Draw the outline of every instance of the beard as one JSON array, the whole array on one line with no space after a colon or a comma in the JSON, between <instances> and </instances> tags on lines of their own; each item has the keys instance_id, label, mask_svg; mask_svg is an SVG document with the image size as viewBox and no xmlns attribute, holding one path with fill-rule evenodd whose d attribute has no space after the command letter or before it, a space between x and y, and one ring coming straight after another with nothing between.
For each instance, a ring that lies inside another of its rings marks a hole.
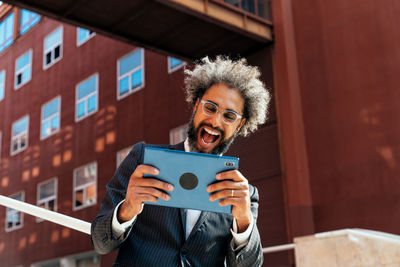
<instances>
[{"instance_id":1,"label":"beard","mask_svg":"<svg viewBox=\"0 0 400 267\"><path fill-rule=\"evenodd\" d=\"M188 125L188 139L191 152L203 153L207 153L203 151L198 149L196 145L197 143L197 138L199 134L200 128L203 126L207 126L219 132L221 136L220 135L220 140L218 144L214 147L210 154L221 155L225 153L233 142L237 135L237 129L235 132L231 137L226 140L225 139L225 131L217 127L213 127L209 124L203 122L199 124L199 125L196 129L194 126L194 117L193 115Z\"/></svg>"}]
</instances>

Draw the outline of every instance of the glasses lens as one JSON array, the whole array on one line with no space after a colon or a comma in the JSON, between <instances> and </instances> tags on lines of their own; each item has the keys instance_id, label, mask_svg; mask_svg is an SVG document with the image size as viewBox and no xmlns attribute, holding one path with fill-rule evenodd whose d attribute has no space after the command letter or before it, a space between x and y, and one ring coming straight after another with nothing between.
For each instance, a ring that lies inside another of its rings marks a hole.
<instances>
[{"instance_id":1,"label":"glasses lens","mask_svg":"<svg viewBox=\"0 0 400 267\"><path fill-rule=\"evenodd\" d=\"M205 102L203 105L203 109L206 114L208 115L212 115L216 113L218 109L218 107L214 104L209 102Z\"/></svg>"},{"instance_id":2,"label":"glasses lens","mask_svg":"<svg viewBox=\"0 0 400 267\"><path fill-rule=\"evenodd\" d=\"M235 122L237 118L237 115L235 113L228 111L226 111L225 113L224 111L223 118L225 122L230 124Z\"/></svg>"}]
</instances>

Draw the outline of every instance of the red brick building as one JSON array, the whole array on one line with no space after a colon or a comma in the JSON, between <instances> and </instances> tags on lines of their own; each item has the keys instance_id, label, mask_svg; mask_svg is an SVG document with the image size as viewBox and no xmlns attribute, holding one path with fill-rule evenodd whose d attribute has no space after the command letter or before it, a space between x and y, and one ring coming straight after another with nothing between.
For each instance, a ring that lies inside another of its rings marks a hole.
<instances>
[{"instance_id":1,"label":"red brick building","mask_svg":"<svg viewBox=\"0 0 400 267\"><path fill-rule=\"evenodd\" d=\"M0 169L0 194L12 197L90 222L96 215L107 184L124 154L137 142L144 140L148 143L174 143L181 140L191 111L184 100L183 83L183 62L178 60L96 34L90 31L49 19L34 13L3 5L2 22L11 37L9 44L4 43L4 47L0 54L0 83L2 87L0 105L1 164ZM94 252L88 235L3 207L0 211L0 217L5 219L0 222L0 261L7 266L83 266L110 266L115 254L101 257ZM237 140L229 154L241 157L241 171L262 191L259 225L264 245L287 242L284 226L284 216L275 114L273 105L269 122L250 138ZM270 51L266 48L248 59L251 63L261 66L264 80L271 87L272 72ZM263 162L265 155L270 159L267 164ZM257 58L269 58L262 63ZM277 225L273 229L266 225Z\"/></svg>"}]
</instances>

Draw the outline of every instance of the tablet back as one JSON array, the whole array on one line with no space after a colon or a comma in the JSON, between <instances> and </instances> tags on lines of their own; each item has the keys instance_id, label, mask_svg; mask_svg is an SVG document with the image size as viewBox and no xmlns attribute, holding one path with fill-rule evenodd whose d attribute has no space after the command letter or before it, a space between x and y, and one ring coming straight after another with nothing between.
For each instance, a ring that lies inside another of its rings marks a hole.
<instances>
[{"instance_id":1,"label":"tablet back","mask_svg":"<svg viewBox=\"0 0 400 267\"><path fill-rule=\"evenodd\" d=\"M169 193L171 197L169 201L158 199L157 203L150 202L146 202L146 204L160 205L181 208L193 209L226 213L231 213L231 205L227 206L220 206L218 200L213 202L208 199L210 194L205 188L212 183L216 182L216 174L226 170L238 169L239 158L238 158L199 153L195 153L173 150L150 147L146 147L144 155L144 164L154 166L160 170L159 175L153 177L174 185L174 190Z\"/></svg>"}]
</instances>

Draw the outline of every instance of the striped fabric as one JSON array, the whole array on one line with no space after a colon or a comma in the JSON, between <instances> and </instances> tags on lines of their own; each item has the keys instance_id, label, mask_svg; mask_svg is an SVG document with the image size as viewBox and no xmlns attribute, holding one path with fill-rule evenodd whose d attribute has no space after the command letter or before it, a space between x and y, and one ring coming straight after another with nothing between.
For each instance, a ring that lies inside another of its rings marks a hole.
<instances>
[{"instance_id":1,"label":"striped fabric","mask_svg":"<svg viewBox=\"0 0 400 267\"><path fill-rule=\"evenodd\" d=\"M137 166L143 162L143 150L145 146L152 146L170 149L184 150L183 143L173 146L158 146L139 143L134 146L129 154L121 164L108 184L106 194L101 204L100 211L92 224L92 240L95 250L102 255L118 249L118 255L113 266L144 266L148 267L155 266L171 267L186 266L224 266L225 259L228 266L261 266L263 259L259 233L255 223L248 244L239 251L234 251L230 244L232 237L230 230L233 218L230 214L207 212L202 212L188 239L185 240L183 213L182 209L151 205L145 205L142 213L138 215L136 220L122 237L115 237L111 228L113 211L117 204L124 199L129 178ZM250 192L252 204L252 212L256 222L257 218L258 198L257 188L250 186Z\"/></svg>"}]
</instances>

